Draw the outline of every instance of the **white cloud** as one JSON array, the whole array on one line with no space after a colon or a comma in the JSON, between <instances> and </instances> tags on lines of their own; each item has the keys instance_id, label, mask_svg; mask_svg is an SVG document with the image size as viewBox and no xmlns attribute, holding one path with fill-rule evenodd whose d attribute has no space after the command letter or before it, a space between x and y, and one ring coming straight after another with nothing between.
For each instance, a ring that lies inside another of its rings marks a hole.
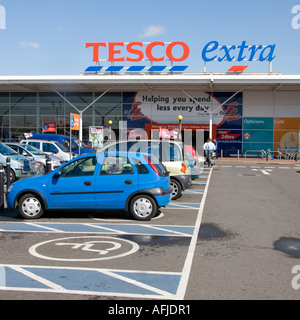
<instances>
[{"instance_id":1,"label":"white cloud","mask_svg":"<svg viewBox=\"0 0 300 320\"><path fill-rule=\"evenodd\" d=\"M166 29L163 26L159 25L150 25L145 29L143 34L139 35L142 36L147 37L151 37L161 35L166 33Z\"/></svg>"},{"instance_id":2,"label":"white cloud","mask_svg":"<svg viewBox=\"0 0 300 320\"><path fill-rule=\"evenodd\" d=\"M39 43L37 42L33 42L21 41L20 44L21 47L27 47L35 49L37 49L41 47Z\"/></svg>"}]
</instances>

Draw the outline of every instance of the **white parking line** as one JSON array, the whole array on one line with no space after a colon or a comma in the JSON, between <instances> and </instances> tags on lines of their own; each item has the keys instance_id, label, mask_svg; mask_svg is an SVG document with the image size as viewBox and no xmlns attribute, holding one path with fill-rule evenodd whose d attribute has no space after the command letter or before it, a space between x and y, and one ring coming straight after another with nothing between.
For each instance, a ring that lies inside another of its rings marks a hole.
<instances>
[{"instance_id":1,"label":"white parking line","mask_svg":"<svg viewBox=\"0 0 300 320\"><path fill-rule=\"evenodd\" d=\"M201 202L196 221L195 226L194 232L192 237L191 240L187 255L182 272L182 276L178 287L177 293L176 295L178 300L183 300L185 295L188 282L191 270L194 255L198 238L199 231L201 225L205 202L208 190L209 184L211 178L212 170L210 172Z\"/></svg>"}]
</instances>

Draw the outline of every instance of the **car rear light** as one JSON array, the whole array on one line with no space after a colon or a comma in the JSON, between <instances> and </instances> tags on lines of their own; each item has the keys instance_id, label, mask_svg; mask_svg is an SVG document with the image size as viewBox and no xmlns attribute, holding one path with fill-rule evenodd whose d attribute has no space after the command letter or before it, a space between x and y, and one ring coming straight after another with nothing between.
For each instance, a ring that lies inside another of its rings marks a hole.
<instances>
[{"instance_id":1,"label":"car rear light","mask_svg":"<svg viewBox=\"0 0 300 320\"><path fill-rule=\"evenodd\" d=\"M185 164L182 163L180 171L184 173L186 173L186 168Z\"/></svg>"},{"instance_id":2,"label":"car rear light","mask_svg":"<svg viewBox=\"0 0 300 320\"><path fill-rule=\"evenodd\" d=\"M161 174L154 164L153 164L149 158L150 157L147 157L147 161L151 168L160 176L161 176Z\"/></svg>"}]
</instances>

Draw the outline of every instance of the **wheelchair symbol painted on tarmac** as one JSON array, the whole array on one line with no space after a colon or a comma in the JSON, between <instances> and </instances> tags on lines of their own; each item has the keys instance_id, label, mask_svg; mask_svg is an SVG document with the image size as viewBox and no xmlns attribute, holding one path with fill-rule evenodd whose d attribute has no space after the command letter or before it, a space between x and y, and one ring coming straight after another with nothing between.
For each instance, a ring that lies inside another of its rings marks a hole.
<instances>
[{"instance_id":1,"label":"wheelchair symbol painted on tarmac","mask_svg":"<svg viewBox=\"0 0 300 320\"><path fill-rule=\"evenodd\" d=\"M30 247L29 252L32 255L38 258L57 261L95 261L119 258L135 253L139 248L138 244L129 240L116 237L98 236L86 236L84 237L75 237L61 238L42 242Z\"/></svg>"}]
</instances>

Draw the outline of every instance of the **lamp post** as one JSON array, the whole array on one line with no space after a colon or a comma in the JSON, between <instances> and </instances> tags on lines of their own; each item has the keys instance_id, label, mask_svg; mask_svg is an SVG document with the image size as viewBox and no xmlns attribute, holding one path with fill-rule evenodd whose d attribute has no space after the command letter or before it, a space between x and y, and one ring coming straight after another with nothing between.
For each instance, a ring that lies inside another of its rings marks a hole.
<instances>
[{"instance_id":1,"label":"lamp post","mask_svg":"<svg viewBox=\"0 0 300 320\"><path fill-rule=\"evenodd\" d=\"M179 125L179 134L178 137L180 141L181 139L181 123L183 118L182 115L178 115Z\"/></svg>"},{"instance_id":2,"label":"lamp post","mask_svg":"<svg viewBox=\"0 0 300 320\"><path fill-rule=\"evenodd\" d=\"M111 126L113 122L111 121L113 120L109 120L108 122L109 126L109 143L111 140Z\"/></svg>"}]
</instances>

